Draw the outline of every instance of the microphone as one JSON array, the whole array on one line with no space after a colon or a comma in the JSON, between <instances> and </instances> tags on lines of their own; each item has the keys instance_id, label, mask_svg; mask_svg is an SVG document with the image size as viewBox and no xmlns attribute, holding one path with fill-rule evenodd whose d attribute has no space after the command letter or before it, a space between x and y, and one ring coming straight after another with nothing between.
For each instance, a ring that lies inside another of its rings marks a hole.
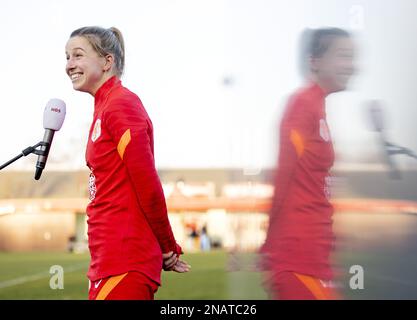
<instances>
[{"instance_id":1,"label":"microphone","mask_svg":"<svg viewBox=\"0 0 417 320\"><path fill-rule=\"evenodd\" d=\"M40 151L36 165L35 180L39 180L42 174L43 169L45 168L55 131L59 131L61 128L65 118L66 112L66 106L65 102L59 99L52 99L48 101L48 102L44 110L43 120L43 124L45 131L41 146Z\"/></svg>"},{"instance_id":2,"label":"microphone","mask_svg":"<svg viewBox=\"0 0 417 320\"><path fill-rule=\"evenodd\" d=\"M374 131L381 132L384 130L384 123L382 109L381 110L379 101L375 100L371 100L369 103L370 105L369 109L371 122L372 127Z\"/></svg>"},{"instance_id":3,"label":"microphone","mask_svg":"<svg viewBox=\"0 0 417 320\"><path fill-rule=\"evenodd\" d=\"M380 143L383 149L385 161L389 169L389 175L391 179L401 179L401 175L394 162L391 158L391 155L396 154L390 149L397 147L386 141L386 137L385 139L383 112L380 106L380 102L377 100L371 100L369 103L369 113L372 127L373 131L379 132L379 137Z\"/></svg>"}]
</instances>

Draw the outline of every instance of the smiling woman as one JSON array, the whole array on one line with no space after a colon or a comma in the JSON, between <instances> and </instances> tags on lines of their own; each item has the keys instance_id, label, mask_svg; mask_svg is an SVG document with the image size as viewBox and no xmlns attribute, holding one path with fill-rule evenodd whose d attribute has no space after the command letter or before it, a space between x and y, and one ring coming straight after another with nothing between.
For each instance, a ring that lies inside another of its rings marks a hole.
<instances>
[{"instance_id":1,"label":"smiling woman","mask_svg":"<svg viewBox=\"0 0 417 320\"><path fill-rule=\"evenodd\" d=\"M175 240L168 217L166 204L161 184L155 167L154 152L153 125L138 96L123 86L120 79L124 69L124 42L120 31L115 28L106 29L99 27L84 27L73 31L66 45L67 66L66 70L75 90L90 93L94 98L94 115L87 144L86 161L91 172L89 182L90 202L87 207L88 223L88 237L91 260L88 276L90 283L89 299L152 299L160 283L161 270L184 272L189 271L189 264L179 259L182 250Z\"/></svg>"},{"instance_id":2,"label":"smiling woman","mask_svg":"<svg viewBox=\"0 0 417 320\"><path fill-rule=\"evenodd\" d=\"M66 55L67 59L66 72L71 79L75 90L87 92L93 95L102 84L112 76L116 74L119 78L122 76L124 68L124 41L121 32L116 28L105 29L98 27L83 27L72 32L66 47Z\"/></svg>"}]
</instances>

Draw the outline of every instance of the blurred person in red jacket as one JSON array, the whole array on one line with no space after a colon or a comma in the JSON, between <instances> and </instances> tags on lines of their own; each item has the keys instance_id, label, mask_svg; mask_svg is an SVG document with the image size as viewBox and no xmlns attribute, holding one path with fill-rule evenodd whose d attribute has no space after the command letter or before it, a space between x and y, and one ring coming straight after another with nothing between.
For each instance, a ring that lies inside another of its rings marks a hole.
<instances>
[{"instance_id":1,"label":"blurred person in red jacket","mask_svg":"<svg viewBox=\"0 0 417 320\"><path fill-rule=\"evenodd\" d=\"M304 43L306 50L304 55L308 73L306 84L292 95L287 104L280 126L278 166L274 178L275 190L272 203L266 241L261 249L262 258L268 271L265 284L273 299L333 299L340 298L334 285L330 257L334 242L332 227L333 208L330 202L330 170L334 161L334 152L331 137L326 119L325 100L328 95L345 90L354 70L353 60L354 46L351 35L347 31L336 28L325 28L310 31Z\"/></svg>"},{"instance_id":2,"label":"blurred person in red jacket","mask_svg":"<svg viewBox=\"0 0 417 320\"><path fill-rule=\"evenodd\" d=\"M168 217L166 204L162 187L155 167L154 150L153 125L139 97L123 86L120 79L124 69L125 58L124 41L121 33L117 28L83 27L72 32L66 46L66 72L70 79L75 90L88 93L94 97L94 114L88 138L86 154L86 162L91 172L89 180L90 202L87 207L88 223L88 236L91 261L87 276L90 284L89 299L137 299L152 300L161 282L161 269L179 272L188 272L190 266L179 258L183 252L174 237Z\"/></svg>"}]
</instances>

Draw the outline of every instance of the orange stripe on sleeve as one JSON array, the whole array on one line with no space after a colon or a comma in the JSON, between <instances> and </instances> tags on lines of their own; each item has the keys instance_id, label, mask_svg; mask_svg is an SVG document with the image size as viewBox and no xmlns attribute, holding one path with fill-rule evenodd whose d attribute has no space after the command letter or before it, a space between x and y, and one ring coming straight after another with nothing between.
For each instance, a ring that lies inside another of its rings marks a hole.
<instances>
[{"instance_id":1,"label":"orange stripe on sleeve","mask_svg":"<svg viewBox=\"0 0 417 320\"><path fill-rule=\"evenodd\" d=\"M124 153L127 146L130 142L131 140L130 129L127 129L123 134L120 139L117 148L117 150L121 158L122 159L123 159Z\"/></svg>"},{"instance_id":2,"label":"orange stripe on sleeve","mask_svg":"<svg viewBox=\"0 0 417 320\"><path fill-rule=\"evenodd\" d=\"M294 274L309 290L314 296L317 300L323 300L332 299L326 293L326 292L319 280L310 276L294 273Z\"/></svg>"},{"instance_id":3,"label":"orange stripe on sleeve","mask_svg":"<svg viewBox=\"0 0 417 320\"><path fill-rule=\"evenodd\" d=\"M293 129L292 128L290 135L290 139L294 146L296 150L296 152L299 158L303 153L305 148L303 139L301 135L297 130Z\"/></svg>"},{"instance_id":4,"label":"orange stripe on sleeve","mask_svg":"<svg viewBox=\"0 0 417 320\"><path fill-rule=\"evenodd\" d=\"M109 278L103 286L100 291L97 295L96 300L105 300L108 295L117 285L128 273L125 273L120 275L114 276Z\"/></svg>"}]
</instances>

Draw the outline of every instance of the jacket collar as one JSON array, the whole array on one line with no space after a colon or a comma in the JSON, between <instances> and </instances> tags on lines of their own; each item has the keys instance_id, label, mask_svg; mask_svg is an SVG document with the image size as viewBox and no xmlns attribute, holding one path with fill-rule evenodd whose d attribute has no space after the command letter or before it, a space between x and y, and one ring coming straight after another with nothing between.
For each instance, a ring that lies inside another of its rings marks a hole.
<instances>
[{"instance_id":1,"label":"jacket collar","mask_svg":"<svg viewBox=\"0 0 417 320\"><path fill-rule=\"evenodd\" d=\"M308 86L312 92L313 92L319 96L320 98L324 99L326 98L328 94L324 91L324 89L319 86L320 85L315 82L311 81Z\"/></svg>"},{"instance_id":2,"label":"jacket collar","mask_svg":"<svg viewBox=\"0 0 417 320\"><path fill-rule=\"evenodd\" d=\"M114 76L110 78L105 82L102 85L97 91L94 97L94 100L95 112L96 114L99 110L104 104L113 88L120 86L121 86L121 80L116 76Z\"/></svg>"}]
</instances>

